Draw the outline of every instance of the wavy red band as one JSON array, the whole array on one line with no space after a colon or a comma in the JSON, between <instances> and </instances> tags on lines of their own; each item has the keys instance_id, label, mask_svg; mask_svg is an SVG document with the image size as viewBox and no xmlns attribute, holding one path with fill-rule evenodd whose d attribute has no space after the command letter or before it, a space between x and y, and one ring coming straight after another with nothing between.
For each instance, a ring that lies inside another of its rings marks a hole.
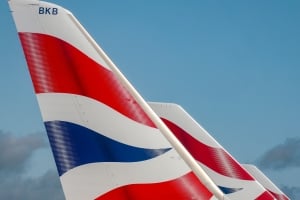
<instances>
[{"instance_id":1,"label":"wavy red band","mask_svg":"<svg viewBox=\"0 0 300 200\"><path fill-rule=\"evenodd\" d=\"M19 33L20 38L36 93L69 93L81 95L92 98L107 105L128 117L136 121L152 127L156 127L153 123L137 103L132 96L112 72L93 60L76 48L62 40L48 35L35 33Z\"/></svg>"},{"instance_id":2,"label":"wavy red band","mask_svg":"<svg viewBox=\"0 0 300 200\"><path fill-rule=\"evenodd\" d=\"M164 122L187 149L193 156L196 160L205 165L216 172L225 176L245 180L254 180L252 176L248 172L242 168L240 164L230 156L227 152L220 148L214 148L206 145L197 140L184 130L178 126L174 123L166 119L162 119Z\"/></svg>"},{"instance_id":3,"label":"wavy red band","mask_svg":"<svg viewBox=\"0 0 300 200\"><path fill-rule=\"evenodd\" d=\"M260 196L255 199L256 200L274 200L275 198L271 195L272 194L267 191L265 191L265 192L260 195Z\"/></svg>"},{"instance_id":4,"label":"wavy red band","mask_svg":"<svg viewBox=\"0 0 300 200\"><path fill-rule=\"evenodd\" d=\"M269 190L270 193L278 200L289 200L289 198L284 194L275 193Z\"/></svg>"},{"instance_id":5,"label":"wavy red band","mask_svg":"<svg viewBox=\"0 0 300 200\"><path fill-rule=\"evenodd\" d=\"M199 182L196 176L191 172L184 176L174 180L159 183L145 184L135 184L123 186L115 189L95 199L98 200L164 200L168 199L177 200L208 200L213 196L211 192L209 192L203 184Z\"/></svg>"}]
</instances>

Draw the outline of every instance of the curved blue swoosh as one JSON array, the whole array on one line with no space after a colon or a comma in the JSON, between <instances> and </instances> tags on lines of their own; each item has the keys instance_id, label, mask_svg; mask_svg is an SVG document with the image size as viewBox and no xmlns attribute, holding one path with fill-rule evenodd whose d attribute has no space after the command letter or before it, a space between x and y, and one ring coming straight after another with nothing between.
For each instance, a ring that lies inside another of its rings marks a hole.
<instances>
[{"instance_id":1,"label":"curved blue swoosh","mask_svg":"<svg viewBox=\"0 0 300 200\"><path fill-rule=\"evenodd\" d=\"M85 127L73 123L61 121L50 121L45 123L45 125L56 163L58 170L60 176L69 170L78 166L90 163L101 162L134 162L147 160L163 154L172 148L154 149L148 149L131 146L114 140L107 137Z\"/></svg>"},{"instance_id":2,"label":"curved blue swoosh","mask_svg":"<svg viewBox=\"0 0 300 200\"><path fill-rule=\"evenodd\" d=\"M224 194L230 194L241 190L244 188L232 188L220 186L218 186Z\"/></svg>"}]
</instances>

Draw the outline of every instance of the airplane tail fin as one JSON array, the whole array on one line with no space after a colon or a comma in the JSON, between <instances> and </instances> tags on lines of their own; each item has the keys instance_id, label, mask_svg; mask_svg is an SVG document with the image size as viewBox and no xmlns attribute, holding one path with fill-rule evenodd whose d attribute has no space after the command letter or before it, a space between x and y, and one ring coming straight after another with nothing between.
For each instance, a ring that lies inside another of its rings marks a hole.
<instances>
[{"instance_id":1,"label":"airplane tail fin","mask_svg":"<svg viewBox=\"0 0 300 200\"><path fill-rule=\"evenodd\" d=\"M151 117L148 110L143 107L143 101L137 98L122 75L103 51L69 11L57 5L37 0L10 0L9 3L26 59L29 70L56 164L66 199L97 199L101 200L112 199L208 199L217 194L222 199L224 194L217 189L213 191L207 188L208 180L199 180L195 174L178 153L180 149L175 150L161 130L157 128L160 124Z\"/></svg>"},{"instance_id":2,"label":"airplane tail fin","mask_svg":"<svg viewBox=\"0 0 300 200\"><path fill-rule=\"evenodd\" d=\"M260 183L261 183L263 187L267 189L277 200L289 200L289 199L274 183L262 172L255 166L250 164L243 164L242 166Z\"/></svg>"},{"instance_id":3,"label":"airplane tail fin","mask_svg":"<svg viewBox=\"0 0 300 200\"><path fill-rule=\"evenodd\" d=\"M274 199L274 197L261 186L229 153L207 132L181 107L178 105L170 103L156 103L149 103L151 107L183 144L210 177L231 200L237 199L250 199L265 200Z\"/></svg>"}]
</instances>

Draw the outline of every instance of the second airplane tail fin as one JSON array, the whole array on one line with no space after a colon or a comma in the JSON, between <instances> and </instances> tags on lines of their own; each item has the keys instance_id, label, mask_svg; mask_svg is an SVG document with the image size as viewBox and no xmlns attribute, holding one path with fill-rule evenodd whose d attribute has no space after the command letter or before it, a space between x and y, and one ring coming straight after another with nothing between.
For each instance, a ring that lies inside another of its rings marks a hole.
<instances>
[{"instance_id":1,"label":"second airplane tail fin","mask_svg":"<svg viewBox=\"0 0 300 200\"><path fill-rule=\"evenodd\" d=\"M210 177L231 200L249 199L264 200L272 200L275 198L259 184L228 152L204 129L181 107L179 105L168 103L149 103L152 108L188 150L203 168Z\"/></svg>"}]
</instances>

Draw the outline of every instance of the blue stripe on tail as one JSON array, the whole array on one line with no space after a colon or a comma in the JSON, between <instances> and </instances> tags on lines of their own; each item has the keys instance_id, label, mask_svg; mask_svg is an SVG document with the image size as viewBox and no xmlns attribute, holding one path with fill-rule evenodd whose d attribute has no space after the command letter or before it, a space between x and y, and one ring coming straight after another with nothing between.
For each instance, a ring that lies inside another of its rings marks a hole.
<instances>
[{"instance_id":1,"label":"blue stripe on tail","mask_svg":"<svg viewBox=\"0 0 300 200\"><path fill-rule=\"evenodd\" d=\"M163 154L172 148L156 149L147 149L131 146L111 139L85 127L73 123L61 121L51 121L49 122L45 122L45 125L56 163L58 170L60 176L69 170L78 166L90 163L101 162L135 162L147 160Z\"/></svg>"}]
</instances>

